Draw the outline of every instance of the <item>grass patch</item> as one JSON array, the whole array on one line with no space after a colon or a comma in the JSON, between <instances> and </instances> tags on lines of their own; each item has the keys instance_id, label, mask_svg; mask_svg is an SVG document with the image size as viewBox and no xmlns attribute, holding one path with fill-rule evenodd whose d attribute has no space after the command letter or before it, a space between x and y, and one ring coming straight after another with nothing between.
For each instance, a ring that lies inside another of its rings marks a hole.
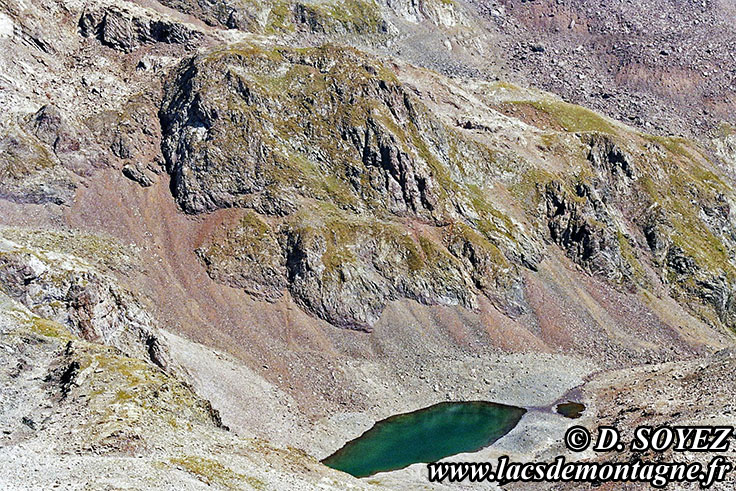
<instances>
[{"instance_id":1,"label":"grass patch","mask_svg":"<svg viewBox=\"0 0 736 491\"><path fill-rule=\"evenodd\" d=\"M208 485L215 485L230 488L238 487L238 482L247 482L245 476L234 471L215 460L200 456L187 456L179 458L174 458L170 459L171 463L184 469L201 481ZM262 481L256 479L257 484L263 485Z\"/></svg>"},{"instance_id":2,"label":"grass patch","mask_svg":"<svg viewBox=\"0 0 736 491\"><path fill-rule=\"evenodd\" d=\"M527 106L547 115L555 121L567 132L596 132L612 134L616 134L617 130L607 119L593 111L584 107L560 101L552 100L540 100L538 101L510 101L505 104L521 105Z\"/></svg>"},{"instance_id":3,"label":"grass patch","mask_svg":"<svg viewBox=\"0 0 736 491\"><path fill-rule=\"evenodd\" d=\"M39 335L51 338L55 338L61 341L66 341L72 339L72 336L66 327L57 322L41 318L33 315L28 321L28 326L31 331Z\"/></svg>"},{"instance_id":4,"label":"grass patch","mask_svg":"<svg viewBox=\"0 0 736 491\"><path fill-rule=\"evenodd\" d=\"M132 247L122 245L115 239L111 237L91 234L75 230L65 230L37 229L14 227L1 227L0 232L0 237L7 239L20 245L25 248L71 255L85 260L91 263L117 270L129 270L136 261L136 253Z\"/></svg>"},{"instance_id":5,"label":"grass patch","mask_svg":"<svg viewBox=\"0 0 736 491\"><path fill-rule=\"evenodd\" d=\"M56 163L50 151L36 138L28 135L18 127L12 127L7 135L0 135L0 152L3 156L0 160L0 180L19 180L37 172L54 167Z\"/></svg>"},{"instance_id":6,"label":"grass patch","mask_svg":"<svg viewBox=\"0 0 736 491\"><path fill-rule=\"evenodd\" d=\"M695 158L691 150L690 142L684 138L678 137L666 137L648 134L644 136L645 140L659 145L667 150L672 155L683 158L687 160L694 160Z\"/></svg>"},{"instance_id":7,"label":"grass patch","mask_svg":"<svg viewBox=\"0 0 736 491\"><path fill-rule=\"evenodd\" d=\"M626 237L621 230L617 230L617 240L619 244L622 257L631 266L636 283L648 287L648 283L645 271L637 257L634 249Z\"/></svg>"},{"instance_id":8,"label":"grass patch","mask_svg":"<svg viewBox=\"0 0 736 491\"><path fill-rule=\"evenodd\" d=\"M342 31L355 34L372 34L385 33L387 29L386 24L381 15L378 5L371 0L341 0L341 1L310 4L306 3L297 4L297 10L301 10L306 21L312 28L322 32L337 32Z\"/></svg>"}]
</instances>

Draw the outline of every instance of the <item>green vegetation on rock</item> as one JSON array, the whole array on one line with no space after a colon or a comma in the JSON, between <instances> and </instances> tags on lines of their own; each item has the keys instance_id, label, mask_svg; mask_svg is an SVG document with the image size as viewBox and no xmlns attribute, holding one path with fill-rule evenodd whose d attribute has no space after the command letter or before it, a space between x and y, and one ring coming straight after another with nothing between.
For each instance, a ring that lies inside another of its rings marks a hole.
<instances>
[{"instance_id":1,"label":"green vegetation on rock","mask_svg":"<svg viewBox=\"0 0 736 491\"><path fill-rule=\"evenodd\" d=\"M373 324L388 300L406 297L425 303L475 305L475 284L485 285L483 292L503 300L510 282L481 277L512 269L511 262L532 254L523 251L526 240L515 224L490 201L478 183L480 172L498 165L494 152L442 123L380 62L354 50L327 45L319 48L261 48L251 44L225 47L200 56L181 66L177 77L169 83L163 107L164 146L177 200L186 212L195 213L229 207L250 208L263 217L250 213L228 232L220 232L198 251L213 278L273 300L286 288L308 310L325 319L351 327L366 328ZM451 223L467 228L468 243L483 251L483 266L478 266L459 249L452 253L443 242L441 229ZM407 225L414 220L435 231L431 233L408 233ZM361 297L365 307L347 307ZM176 155L183 143L188 154Z\"/></svg>"},{"instance_id":2,"label":"green vegetation on rock","mask_svg":"<svg viewBox=\"0 0 736 491\"><path fill-rule=\"evenodd\" d=\"M682 139L643 135L585 108L506 85L500 103L548 128L534 140L550 167L528 160L523 150L498 150L443 122L381 62L353 49L327 45L315 48L262 47L251 43L216 48L181 65L167 85L162 109L163 147L176 199L187 213L200 213L222 208L245 208L253 211L228 231L218 231L199 252L213 278L274 300L287 289L302 307L325 320L344 327L371 328L389 300L408 297L427 304L458 304L473 308L480 292L489 297L504 311L524 312L523 288L518 285L518 267L534 268L543 255L538 239L547 236L583 268L621 287L649 286L647 268L658 268L664 281L690 297L703 281L720 292L735 276L729 258L733 247L725 234L728 187L692 144ZM519 209L529 220L523 228L493 201L506 194L516 200L503 209ZM689 269L692 261L698 271L672 273L672 264ZM729 312L717 314L730 326Z\"/></svg>"},{"instance_id":3,"label":"green vegetation on rock","mask_svg":"<svg viewBox=\"0 0 736 491\"><path fill-rule=\"evenodd\" d=\"M169 459L171 463L184 469L209 486L211 485L220 486L227 488L237 488L240 483L247 482L253 489L263 489L263 482L255 478L247 478L243 475L237 473L216 460L201 456L186 456Z\"/></svg>"},{"instance_id":4,"label":"green vegetation on rock","mask_svg":"<svg viewBox=\"0 0 736 491\"><path fill-rule=\"evenodd\" d=\"M540 99L538 100L526 100L510 101L506 103L518 106L526 106L547 115L560 125L566 132L598 132L612 134L618 133L613 124L604 117L587 108L558 100L548 99Z\"/></svg>"}]
</instances>

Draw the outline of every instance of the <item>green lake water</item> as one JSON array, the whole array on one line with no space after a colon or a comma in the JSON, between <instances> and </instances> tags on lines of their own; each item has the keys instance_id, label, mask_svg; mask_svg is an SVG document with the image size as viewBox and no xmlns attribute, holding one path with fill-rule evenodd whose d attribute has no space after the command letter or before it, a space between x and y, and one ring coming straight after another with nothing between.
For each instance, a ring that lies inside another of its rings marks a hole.
<instances>
[{"instance_id":1,"label":"green lake water","mask_svg":"<svg viewBox=\"0 0 736 491\"><path fill-rule=\"evenodd\" d=\"M322 461L326 465L358 477L366 477L379 472L400 469L415 463L430 463L455 454L476 451L493 443L514 428L526 411L522 408L487 402L447 402L409 413L400 414L378 422L361 436L349 442L339 450Z\"/></svg>"},{"instance_id":2,"label":"green lake water","mask_svg":"<svg viewBox=\"0 0 736 491\"><path fill-rule=\"evenodd\" d=\"M558 404L556 410L558 413L568 418L575 419L580 418L585 409L585 405L581 403L573 402L567 401L569 402Z\"/></svg>"}]
</instances>

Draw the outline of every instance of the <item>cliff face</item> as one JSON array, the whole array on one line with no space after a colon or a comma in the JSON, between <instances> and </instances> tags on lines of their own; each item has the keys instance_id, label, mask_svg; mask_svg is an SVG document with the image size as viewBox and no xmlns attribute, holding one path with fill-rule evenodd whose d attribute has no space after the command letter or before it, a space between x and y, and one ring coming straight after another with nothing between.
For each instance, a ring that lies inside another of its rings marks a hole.
<instances>
[{"instance_id":1,"label":"cliff face","mask_svg":"<svg viewBox=\"0 0 736 491\"><path fill-rule=\"evenodd\" d=\"M0 390L15 402L0 408L4 454L15 463L12 485L28 485L24 464L62 428L79 457L107 473L115 459L148 452L145 475L154 480L173 473L183 488L212 484L233 488L244 482L281 488L369 486L328 470L299 451L276 449L253 435L325 456L375 420L446 399L488 399L532 407L549 406L594 371L695 358L731 345L736 322L735 136L733 121L699 134L700 124L677 126L699 136L689 139L630 126L542 91L497 80L499 47L522 32L495 17L496 29L478 5L449 1L395 2L94 1L82 4L60 0L32 5L10 2L0 11L0 102L9 109L0 116L0 323L4 360ZM501 17L525 20L538 2L502 2ZM146 486L128 467L121 466L110 486ZM679 121L688 104L667 111L664 104L653 108L657 121ZM53 459L63 448L41 451L43 464L64 475ZM530 456L545 449L522 446L509 449ZM610 396L596 385L591 402ZM548 56L548 49L534 43L534 56ZM49 407L35 405L32 394L41 394Z\"/></svg>"},{"instance_id":2,"label":"cliff face","mask_svg":"<svg viewBox=\"0 0 736 491\"><path fill-rule=\"evenodd\" d=\"M330 47L299 50L236 46L211 52L183 63L166 88L162 109L163 147L175 197L185 211L195 214L233 206L255 210L235 228L199 251L214 276L274 300L286 287L303 308L336 325L366 329L377 321L386 302L403 296L427 304L475 306L475 297L481 290L510 312L525 309L517 267L533 267L536 251L512 220L499 211L464 174L493 160L492 152L444 125L379 62L353 50Z\"/></svg>"}]
</instances>

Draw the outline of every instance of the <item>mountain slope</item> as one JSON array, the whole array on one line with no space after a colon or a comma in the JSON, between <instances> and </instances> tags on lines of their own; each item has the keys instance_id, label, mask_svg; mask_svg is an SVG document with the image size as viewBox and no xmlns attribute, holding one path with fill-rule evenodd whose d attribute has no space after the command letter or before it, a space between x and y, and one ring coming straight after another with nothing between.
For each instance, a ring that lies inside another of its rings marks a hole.
<instances>
[{"instance_id":1,"label":"mountain slope","mask_svg":"<svg viewBox=\"0 0 736 491\"><path fill-rule=\"evenodd\" d=\"M490 400L531 408L518 427L482 456L505 451L528 459L560 451L556 442L571 422L553 413L552 406L568 394L581 394L591 421L615 418L605 405L648 365L667 377L674 366L702 368L703 388L674 381L672 390L702 391L702 421L724 408L705 396L729 346L735 325L734 124L723 124L706 137L689 119L676 127L699 135L689 139L632 127L549 93L493 79L502 73L524 81L496 63L525 26L494 28L468 3L289 2L58 2L4 3L0 20L0 99L8 109L0 118L0 326L2 330L3 454L13 469L2 483L13 487L100 484L137 487L312 488L382 485L403 489L426 483L414 468L358 481L316 463L380 419L447 400ZM679 422L678 407L645 401L649 388L622 402ZM651 108L655 129L688 114L687 103L665 110L670 98ZM536 1L503 10L521 21L544 12ZM547 88L546 71L518 58L530 79ZM73 476L74 464L92 466L90 473Z\"/></svg>"}]
</instances>

